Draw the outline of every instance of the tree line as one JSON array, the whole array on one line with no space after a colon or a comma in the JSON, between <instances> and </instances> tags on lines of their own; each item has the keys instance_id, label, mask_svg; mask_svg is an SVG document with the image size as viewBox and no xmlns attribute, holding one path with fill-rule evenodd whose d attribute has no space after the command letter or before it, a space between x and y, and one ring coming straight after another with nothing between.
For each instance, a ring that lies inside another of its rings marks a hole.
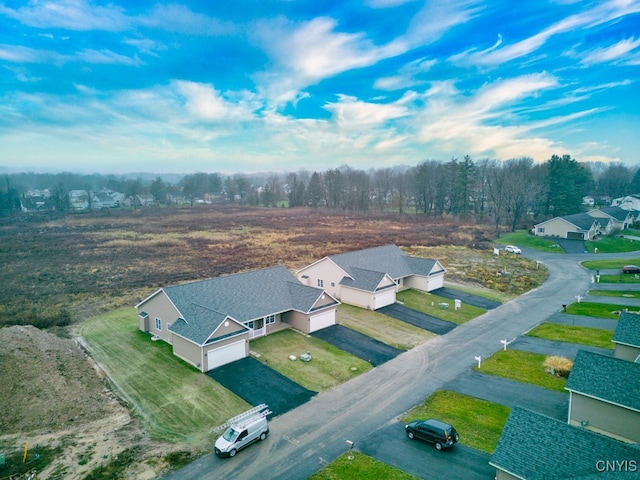
<instances>
[{"instance_id":1,"label":"tree line","mask_svg":"<svg viewBox=\"0 0 640 480\"><path fill-rule=\"evenodd\" d=\"M303 170L281 174L239 175L224 176L218 173L197 173L176 177L128 178L111 175L43 174L25 173L5 176L0 185L0 212L6 214L19 209L20 199L30 189L47 189L51 194L51 209L65 211L65 196L70 190L81 189L88 191L107 189L120 192L131 198L141 194L151 194L159 206L177 203L227 203L271 207L295 207L304 206L342 212L371 212L421 215L432 217L454 217L466 220L492 224L497 233L505 226L514 231L520 223L579 212L583 209L583 197L590 196L602 204L608 204L611 199L640 192L640 169L619 163L580 162L568 155L553 156L544 163L535 163L531 158L525 157L502 161L483 159L475 161L468 155L461 159L452 157L449 161L425 160L414 166L362 170L345 166L313 171Z\"/></svg>"}]
</instances>

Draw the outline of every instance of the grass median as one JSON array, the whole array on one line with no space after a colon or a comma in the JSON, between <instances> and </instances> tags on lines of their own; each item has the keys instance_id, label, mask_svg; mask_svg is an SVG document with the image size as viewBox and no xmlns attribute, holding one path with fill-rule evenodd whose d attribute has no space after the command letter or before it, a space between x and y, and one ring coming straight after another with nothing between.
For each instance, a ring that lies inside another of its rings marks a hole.
<instances>
[{"instance_id":1,"label":"grass median","mask_svg":"<svg viewBox=\"0 0 640 480\"><path fill-rule=\"evenodd\" d=\"M415 290L405 290L397 293L396 298L407 307L427 314L440 319L449 321L458 324L462 324L485 313L487 310L464 303L457 311L454 307L454 300L429 293L420 292ZM442 308L439 304L447 304L448 308Z\"/></svg>"},{"instance_id":2,"label":"grass median","mask_svg":"<svg viewBox=\"0 0 640 480\"><path fill-rule=\"evenodd\" d=\"M112 312L86 320L79 328L79 333L87 344L93 357L105 370L119 395L127 401L135 414L141 418L152 438L162 441L187 443L203 451L211 446L212 439L210 429L223 423L229 418L248 409L250 405L205 375L173 355L171 346L163 341L152 341L151 336L140 331L135 310L130 308Z\"/></svg>"},{"instance_id":3,"label":"grass median","mask_svg":"<svg viewBox=\"0 0 640 480\"><path fill-rule=\"evenodd\" d=\"M591 302L584 302L576 303L578 302L567 305L566 312L568 314L579 315L583 315L602 318L614 319L618 319L621 311L627 310L634 312L640 311L640 307L631 307L619 305L601 303Z\"/></svg>"},{"instance_id":4,"label":"grass median","mask_svg":"<svg viewBox=\"0 0 640 480\"><path fill-rule=\"evenodd\" d=\"M613 331L602 329L588 327L584 327L544 322L528 332L527 336L557 341L586 345L604 348L613 349L614 345L612 341L613 335Z\"/></svg>"}]
</instances>

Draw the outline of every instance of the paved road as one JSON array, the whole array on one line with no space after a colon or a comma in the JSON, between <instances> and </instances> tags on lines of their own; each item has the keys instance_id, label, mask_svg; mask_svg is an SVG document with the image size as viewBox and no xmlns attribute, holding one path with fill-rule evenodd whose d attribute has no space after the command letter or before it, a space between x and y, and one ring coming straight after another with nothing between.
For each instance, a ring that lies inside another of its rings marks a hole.
<instances>
[{"instance_id":1,"label":"paved road","mask_svg":"<svg viewBox=\"0 0 640 480\"><path fill-rule=\"evenodd\" d=\"M309 402L271 421L271 433L268 439L253 446L229 461L224 461L209 454L167 478L190 480L250 477L269 479L278 478L305 480L346 451L346 440L366 445L367 439L475 364L475 356L479 355L485 358L501 348L500 339L515 338L558 311L558 305L570 303L575 296L586 292L590 284L590 273L575 263L580 260L615 257L617 255L558 255L529 251L526 255L543 262L550 271L549 279L540 287L522 296L421 345L346 383L315 396ZM634 254L625 253L617 258L628 258ZM485 478L492 479L494 471Z\"/></svg>"}]
</instances>

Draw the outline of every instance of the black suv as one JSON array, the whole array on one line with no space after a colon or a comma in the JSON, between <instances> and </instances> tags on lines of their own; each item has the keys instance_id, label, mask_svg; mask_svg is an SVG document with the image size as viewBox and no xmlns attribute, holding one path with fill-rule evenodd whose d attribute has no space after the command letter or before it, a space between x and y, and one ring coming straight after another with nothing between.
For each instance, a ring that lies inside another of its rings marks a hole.
<instances>
[{"instance_id":1,"label":"black suv","mask_svg":"<svg viewBox=\"0 0 640 480\"><path fill-rule=\"evenodd\" d=\"M410 422L405 427L408 436L411 440L417 438L434 444L437 450L441 450L452 446L459 441L459 436L454 427L446 423L433 419L419 420Z\"/></svg>"}]
</instances>

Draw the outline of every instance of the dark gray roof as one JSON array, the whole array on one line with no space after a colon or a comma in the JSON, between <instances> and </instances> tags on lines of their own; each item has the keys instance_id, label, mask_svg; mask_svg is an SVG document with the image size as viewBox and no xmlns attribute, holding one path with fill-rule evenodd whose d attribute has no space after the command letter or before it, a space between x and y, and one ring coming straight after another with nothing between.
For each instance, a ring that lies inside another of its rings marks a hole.
<instances>
[{"instance_id":1,"label":"dark gray roof","mask_svg":"<svg viewBox=\"0 0 640 480\"><path fill-rule=\"evenodd\" d=\"M163 290L178 310L184 320L173 323L170 329L199 344L203 343L220 324L228 316L242 323L291 310L295 310L307 313L313 310L315 304L324 293L323 289L303 285L283 265L269 268L179 285L166 287Z\"/></svg>"},{"instance_id":2,"label":"dark gray roof","mask_svg":"<svg viewBox=\"0 0 640 480\"><path fill-rule=\"evenodd\" d=\"M531 480L576 479L611 479L622 480L637 478L637 472L598 471L599 461L638 461L640 450L637 445L627 444L521 407L515 405L511 412L494 453L491 458L490 464L520 478Z\"/></svg>"},{"instance_id":3,"label":"dark gray roof","mask_svg":"<svg viewBox=\"0 0 640 480\"><path fill-rule=\"evenodd\" d=\"M625 221L630 211L621 208L618 206L610 206L606 207L599 208L600 211L606 214L619 221Z\"/></svg>"},{"instance_id":4,"label":"dark gray roof","mask_svg":"<svg viewBox=\"0 0 640 480\"><path fill-rule=\"evenodd\" d=\"M588 231L592 227L593 223L598 221L597 219L585 213L580 213L576 214L559 217L574 225L582 230Z\"/></svg>"},{"instance_id":5,"label":"dark gray roof","mask_svg":"<svg viewBox=\"0 0 640 480\"><path fill-rule=\"evenodd\" d=\"M613 342L633 346L640 347L640 315L624 312L620 315L613 337Z\"/></svg>"},{"instance_id":6,"label":"dark gray roof","mask_svg":"<svg viewBox=\"0 0 640 480\"><path fill-rule=\"evenodd\" d=\"M382 278L381 274L388 274L393 280L397 281L402 278L414 275L428 276L437 272L430 272L437 263L436 260L413 257L408 255L395 245L388 245L334 255L328 257L348 274L352 279L342 281L341 284L352 286L373 292L372 285L377 286ZM438 272L445 271L439 268Z\"/></svg>"},{"instance_id":7,"label":"dark gray roof","mask_svg":"<svg viewBox=\"0 0 640 480\"><path fill-rule=\"evenodd\" d=\"M569 391L586 395L611 403L635 410L640 411L640 364L631 362L611 356L594 353L581 349L576 355L572 369L565 386Z\"/></svg>"}]
</instances>

